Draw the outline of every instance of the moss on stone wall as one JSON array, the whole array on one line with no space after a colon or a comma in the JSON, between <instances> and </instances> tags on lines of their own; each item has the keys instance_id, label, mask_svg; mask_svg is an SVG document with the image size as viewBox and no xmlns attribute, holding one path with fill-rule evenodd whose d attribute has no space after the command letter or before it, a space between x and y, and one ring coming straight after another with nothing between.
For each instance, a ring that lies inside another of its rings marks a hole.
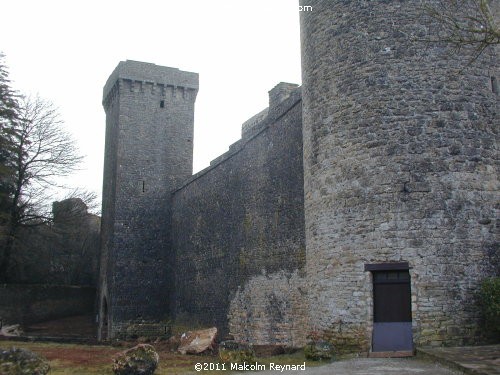
<instances>
[{"instance_id":1,"label":"moss on stone wall","mask_svg":"<svg viewBox=\"0 0 500 375\"><path fill-rule=\"evenodd\" d=\"M329 329L323 331L321 335L323 339L329 342L333 345L335 353L340 355L344 354L365 352L369 351L371 347L366 325L364 326L357 324L351 324L340 322L331 325Z\"/></svg>"}]
</instances>

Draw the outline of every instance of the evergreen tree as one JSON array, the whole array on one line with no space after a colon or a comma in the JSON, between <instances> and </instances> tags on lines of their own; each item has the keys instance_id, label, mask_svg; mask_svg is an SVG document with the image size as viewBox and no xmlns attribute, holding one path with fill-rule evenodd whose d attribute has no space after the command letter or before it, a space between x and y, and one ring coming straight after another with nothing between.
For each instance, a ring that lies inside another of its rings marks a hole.
<instances>
[{"instance_id":1,"label":"evergreen tree","mask_svg":"<svg viewBox=\"0 0 500 375\"><path fill-rule=\"evenodd\" d=\"M16 93L11 88L7 68L4 62L5 58L4 54L0 52L0 244L5 242L8 231L10 214L12 207L12 200L14 192L15 168L14 161L16 149L16 141L19 137L15 124L19 117L19 106Z\"/></svg>"}]
</instances>

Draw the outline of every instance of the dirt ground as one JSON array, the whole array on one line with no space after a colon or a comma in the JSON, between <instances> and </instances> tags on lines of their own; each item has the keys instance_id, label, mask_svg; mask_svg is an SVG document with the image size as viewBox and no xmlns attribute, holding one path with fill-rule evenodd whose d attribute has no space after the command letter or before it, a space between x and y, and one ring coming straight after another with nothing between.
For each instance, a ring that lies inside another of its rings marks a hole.
<instances>
[{"instance_id":1,"label":"dirt ground","mask_svg":"<svg viewBox=\"0 0 500 375\"><path fill-rule=\"evenodd\" d=\"M51 367L50 375L101 375L112 374L112 359L120 352L126 349L126 347L116 347L96 345L85 345L50 343L39 343L12 341L0 341L0 348L5 349L12 347L26 348L39 354L49 360ZM153 344L160 355L160 364L155 374L160 375L183 374L194 373L194 365L199 362L213 362L217 357L205 356L185 356L172 352L168 349L157 344Z\"/></svg>"},{"instance_id":2,"label":"dirt ground","mask_svg":"<svg viewBox=\"0 0 500 375\"><path fill-rule=\"evenodd\" d=\"M13 346L26 348L40 354L49 360L51 367L50 375L112 375L112 359L118 353L126 349L126 347L48 343L40 343L9 341L0 341L0 348L5 349ZM358 358L336 361L328 364L306 362L306 371L285 371L281 373L311 375L328 375L332 374L345 375L400 375L405 374L428 375L454 375L463 374L430 361L424 361L418 358L400 359L389 359ZM216 356L205 356L181 355L174 352L164 344L153 344L160 355L160 363L155 375L198 374L208 375L230 373L230 371L195 371L195 364L215 364L219 362ZM259 363L264 365L266 370L270 370L270 364L303 364L305 360L301 351L297 353L264 358L259 358ZM273 371L264 371L257 374L263 375L280 373L274 369ZM251 373L249 370L243 373Z\"/></svg>"},{"instance_id":3,"label":"dirt ground","mask_svg":"<svg viewBox=\"0 0 500 375\"><path fill-rule=\"evenodd\" d=\"M76 338L86 340L87 345L79 344L70 344L14 341L0 339L0 349L6 349L14 346L28 349L40 354L49 360L51 367L50 375L112 375L112 361L117 354L136 344L134 343L124 343L119 347L96 345L96 328L91 316L86 315L33 324L24 328L25 336L40 337L57 337L69 339ZM289 373L317 375L337 374L342 375L387 375L392 374L447 375L462 374L430 361L423 361L417 358L403 359L381 359L360 358L356 359L337 361L317 367L322 363L312 362L306 362L306 371L283 371ZM196 356L188 355L181 355L172 350L172 345L166 342L152 343L161 358L155 375L198 374L208 375L230 373L230 371L202 371L198 372L194 369L196 364L215 364L219 363L218 357L213 355ZM276 356L274 351L262 350L259 354L259 363L264 364L266 370L270 369L270 363L281 364L303 364L305 360L302 352ZM258 372L262 375L278 373L274 370L270 371Z\"/></svg>"},{"instance_id":4,"label":"dirt ground","mask_svg":"<svg viewBox=\"0 0 500 375\"><path fill-rule=\"evenodd\" d=\"M52 338L57 337L64 340L79 340L77 344L30 342L4 340L0 336L0 349L6 349L14 346L28 349L40 354L49 360L51 367L50 375L101 375L112 374L112 360L120 352L135 345L137 343L123 343L120 347L97 345L96 326L91 315L83 315L23 326L24 337L30 337L37 341L48 337ZM218 357L213 355L203 355L199 356L187 355L181 355L172 350L172 345L167 342L152 343L160 357L160 363L155 375L163 375L197 373L194 368L197 363L206 364L218 362ZM271 356L277 353L262 347L258 356L269 356L264 361L276 359L285 363L304 363L304 358L302 353L276 357ZM201 371L205 375L222 373L219 371ZM84 340L85 344L80 344L80 340Z\"/></svg>"}]
</instances>

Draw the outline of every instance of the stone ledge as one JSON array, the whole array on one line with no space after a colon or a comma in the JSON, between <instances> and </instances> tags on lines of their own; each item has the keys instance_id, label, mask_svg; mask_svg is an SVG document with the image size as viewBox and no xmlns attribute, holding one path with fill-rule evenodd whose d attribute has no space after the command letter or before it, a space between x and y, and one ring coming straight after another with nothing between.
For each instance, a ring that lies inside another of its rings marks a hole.
<instances>
[{"instance_id":1,"label":"stone ledge","mask_svg":"<svg viewBox=\"0 0 500 375\"><path fill-rule=\"evenodd\" d=\"M411 357L415 356L413 351L390 351L388 352L370 352L368 355L369 358L396 358Z\"/></svg>"},{"instance_id":2,"label":"stone ledge","mask_svg":"<svg viewBox=\"0 0 500 375\"><path fill-rule=\"evenodd\" d=\"M500 368L495 362L500 352L500 345L495 345L471 347L434 348L417 348L416 353L417 357L432 360L456 370L461 371L466 374L479 375L496 375L500 374Z\"/></svg>"}]
</instances>

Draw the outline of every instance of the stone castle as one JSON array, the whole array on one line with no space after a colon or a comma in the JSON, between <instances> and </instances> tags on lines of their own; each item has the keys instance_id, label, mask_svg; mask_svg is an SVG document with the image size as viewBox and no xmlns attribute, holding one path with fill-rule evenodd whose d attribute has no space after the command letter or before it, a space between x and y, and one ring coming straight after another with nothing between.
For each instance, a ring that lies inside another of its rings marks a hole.
<instances>
[{"instance_id":1,"label":"stone castle","mask_svg":"<svg viewBox=\"0 0 500 375\"><path fill-rule=\"evenodd\" d=\"M362 2L306 0L300 2L313 10L301 13L303 87L281 82L269 92L269 107L242 124L242 138L203 170L192 176L194 105L198 89L198 74L136 61L121 61L104 86L103 106L106 112L106 136L99 305L99 337L103 339L166 334L171 318L219 327L222 336L230 333L236 340L262 344L303 345L311 331L347 351L411 351L414 345L444 345L473 343L479 340L479 312L474 299L481 280L499 274L497 217L499 197L498 164L498 91L495 84L500 62L494 50L487 51L468 69L457 75L461 62L448 56L444 45L425 45L412 41L411 36L434 35L436 25L424 23L418 2L397 0ZM467 60L475 52L463 49L461 58Z\"/></svg>"}]
</instances>

